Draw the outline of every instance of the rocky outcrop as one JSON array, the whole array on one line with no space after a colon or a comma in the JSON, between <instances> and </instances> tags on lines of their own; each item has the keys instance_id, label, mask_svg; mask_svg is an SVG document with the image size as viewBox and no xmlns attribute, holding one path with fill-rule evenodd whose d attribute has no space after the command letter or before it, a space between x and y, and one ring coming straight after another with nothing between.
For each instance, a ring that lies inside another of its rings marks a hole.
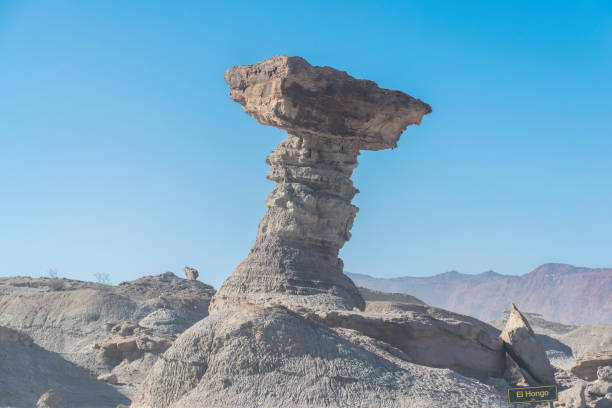
<instances>
[{"instance_id":1,"label":"rocky outcrop","mask_svg":"<svg viewBox=\"0 0 612 408\"><path fill-rule=\"evenodd\" d=\"M0 358L0 372L15 372L15 378L0 375L0 389L13 389L12 393L7 395L8 400L4 400L0 391L0 406L34 406L38 397L50 388L54 388L63 396L66 407L106 407L124 401L121 394L129 397L144 378L161 353L167 349L178 334L208 315L208 306L215 289L201 282L182 279L169 272L160 275L148 276L115 286L65 279L63 291L52 290L47 279L35 279L23 277L0 279L0 349L12 350L13 355L22 359L23 367L12 368L12 362ZM113 373L120 383L114 396L111 385L95 380L98 375ZM89 389L98 400L97 405L76 404ZM28 387L11 387L12 381L22 381L30 377ZM47 364L74 375L50 373ZM101 384L105 386L109 399L101 398ZM82 391L75 390L69 382L82 385ZM46 377L31 374L30 370L44 372ZM31 356L41 360L28 363ZM76 367L81 368L85 374L81 372L77 372ZM96 384L87 383L86 377Z\"/></svg>"},{"instance_id":2,"label":"rocky outcrop","mask_svg":"<svg viewBox=\"0 0 612 408\"><path fill-rule=\"evenodd\" d=\"M560 392L558 400L554 405L556 407L581 408L607 408L612 407L612 367L608 366L601 366L597 369L596 378L592 381L588 382L570 375L572 378L571 384Z\"/></svg>"},{"instance_id":3,"label":"rocky outcrop","mask_svg":"<svg viewBox=\"0 0 612 408\"><path fill-rule=\"evenodd\" d=\"M512 309L505 327L500 336L509 355L536 383L530 385L551 385L555 384L555 379L553 371L549 361L543 348L536 338L534 333L527 320L519 311L513 303ZM527 376L525 380L530 380Z\"/></svg>"},{"instance_id":4,"label":"rocky outcrop","mask_svg":"<svg viewBox=\"0 0 612 408\"><path fill-rule=\"evenodd\" d=\"M371 303L385 302L397 304L419 305L426 306L426 303L419 299L415 297L408 294L400 293L390 293L373 290L363 287L357 287L362 297L367 303L367 307L371 307Z\"/></svg>"},{"instance_id":5,"label":"rocky outcrop","mask_svg":"<svg viewBox=\"0 0 612 408\"><path fill-rule=\"evenodd\" d=\"M128 322L123 322L111 328L111 336L103 341L92 343L93 350L98 350L111 365L115 365L127 358L133 360L142 357L142 353L149 352L162 352L169 348L176 336L157 332L151 329L142 327L136 323Z\"/></svg>"},{"instance_id":6,"label":"rocky outcrop","mask_svg":"<svg viewBox=\"0 0 612 408\"><path fill-rule=\"evenodd\" d=\"M184 272L187 280L197 280L199 275L199 273L197 269L186 266L184 268Z\"/></svg>"},{"instance_id":7,"label":"rocky outcrop","mask_svg":"<svg viewBox=\"0 0 612 408\"><path fill-rule=\"evenodd\" d=\"M36 404L36 408L60 408L61 398L55 390L51 389L44 394L39 399Z\"/></svg>"},{"instance_id":8,"label":"rocky outcrop","mask_svg":"<svg viewBox=\"0 0 612 408\"><path fill-rule=\"evenodd\" d=\"M449 368L463 375L485 380L489 377L503 377L505 358L503 343L498 337L495 329L475 319L432 307L417 305L405 305L403 309L383 313L366 311L370 308L369 301L365 312L331 311L313 311L303 308L291 308L291 310L311 320L316 320L330 327L354 330L366 336L383 342L403 352L401 359L415 363L432 367Z\"/></svg>"},{"instance_id":9,"label":"rocky outcrop","mask_svg":"<svg viewBox=\"0 0 612 408\"><path fill-rule=\"evenodd\" d=\"M579 356L587 352L603 352L612 350L612 324L606 325L602 324L596 325L587 325L579 327L557 338L562 342L570 346L575 357Z\"/></svg>"},{"instance_id":10,"label":"rocky outcrop","mask_svg":"<svg viewBox=\"0 0 612 408\"><path fill-rule=\"evenodd\" d=\"M262 304L271 302L322 309L363 309L365 304L353 282L343 272L343 264L337 253L350 237L350 231L358 208L350 203L357 191L350 178L355 167L360 150L377 150L397 147L398 138L408 125L420 123L422 116L432 111L428 105L401 92L379 88L374 82L352 78L344 72L328 67L313 67L302 58L278 56L256 64L230 68L224 76L231 90L230 97L242 105L244 111L261 123L287 130L289 134L268 157L267 162L271 167L267 177L278 184L266 201L268 211L260 223L255 244L247 257L226 280L214 297L210 307L210 312L242 303Z\"/></svg>"},{"instance_id":11,"label":"rocky outcrop","mask_svg":"<svg viewBox=\"0 0 612 408\"><path fill-rule=\"evenodd\" d=\"M396 356L402 353L355 330L340 328L332 328L323 322L308 318L280 306L259 306L243 305L236 308L219 310L183 333L156 364L133 400L132 408L267 407L380 407L443 408L500 406L504 399L493 388L447 369L433 368L407 362Z\"/></svg>"},{"instance_id":12,"label":"rocky outcrop","mask_svg":"<svg viewBox=\"0 0 612 408\"><path fill-rule=\"evenodd\" d=\"M612 366L612 351L602 352L588 352L583 354L578 357L574 366L569 370L578 377L588 381L593 381L597 379L597 374L600 367Z\"/></svg>"}]
</instances>

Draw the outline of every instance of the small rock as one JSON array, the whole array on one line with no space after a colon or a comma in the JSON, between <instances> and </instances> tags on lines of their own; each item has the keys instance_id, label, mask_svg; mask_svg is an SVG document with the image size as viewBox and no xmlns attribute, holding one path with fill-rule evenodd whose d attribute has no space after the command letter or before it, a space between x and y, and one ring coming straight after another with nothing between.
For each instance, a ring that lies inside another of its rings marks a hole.
<instances>
[{"instance_id":1,"label":"small rock","mask_svg":"<svg viewBox=\"0 0 612 408\"><path fill-rule=\"evenodd\" d=\"M589 384L586 389L589 394L597 396L604 396L609 393L612 393L612 383L605 381L601 380L597 380Z\"/></svg>"},{"instance_id":2,"label":"small rock","mask_svg":"<svg viewBox=\"0 0 612 408\"><path fill-rule=\"evenodd\" d=\"M111 330L112 333L117 334L121 336L129 336L133 334L138 327L138 324L131 322L122 322L112 327Z\"/></svg>"},{"instance_id":3,"label":"small rock","mask_svg":"<svg viewBox=\"0 0 612 408\"><path fill-rule=\"evenodd\" d=\"M110 384L117 384L118 382L117 376L113 373L108 373L100 375L97 378L98 380L106 382Z\"/></svg>"},{"instance_id":4,"label":"small rock","mask_svg":"<svg viewBox=\"0 0 612 408\"><path fill-rule=\"evenodd\" d=\"M597 369L597 379L605 381L612 382L612 366L602 366Z\"/></svg>"},{"instance_id":5,"label":"small rock","mask_svg":"<svg viewBox=\"0 0 612 408\"><path fill-rule=\"evenodd\" d=\"M184 267L184 271L187 280L197 280L199 274L197 269L186 266Z\"/></svg>"},{"instance_id":6,"label":"small rock","mask_svg":"<svg viewBox=\"0 0 612 408\"><path fill-rule=\"evenodd\" d=\"M160 350L166 350L172 345L172 341L167 339L155 336L144 336L136 339L136 345L139 350L150 352Z\"/></svg>"},{"instance_id":7,"label":"small rock","mask_svg":"<svg viewBox=\"0 0 612 408\"><path fill-rule=\"evenodd\" d=\"M116 343L117 349L121 352L123 352L132 351L137 349L137 342L138 338L136 337L131 337L119 341Z\"/></svg>"},{"instance_id":8,"label":"small rock","mask_svg":"<svg viewBox=\"0 0 612 408\"><path fill-rule=\"evenodd\" d=\"M61 399L55 390L51 389L41 396L36 405L37 408L60 408Z\"/></svg>"},{"instance_id":9,"label":"small rock","mask_svg":"<svg viewBox=\"0 0 612 408\"><path fill-rule=\"evenodd\" d=\"M575 365L571 367L570 371L578 377L590 381L595 381L598 377L597 375L599 367L612 366L612 351L604 351L602 352L588 352L584 353L577 358Z\"/></svg>"}]
</instances>

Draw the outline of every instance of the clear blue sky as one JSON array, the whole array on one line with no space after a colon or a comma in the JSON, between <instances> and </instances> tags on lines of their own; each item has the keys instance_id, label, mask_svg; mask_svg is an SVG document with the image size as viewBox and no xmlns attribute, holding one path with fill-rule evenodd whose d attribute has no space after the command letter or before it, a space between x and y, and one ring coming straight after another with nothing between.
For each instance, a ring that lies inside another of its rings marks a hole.
<instances>
[{"instance_id":1,"label":"clear blue sky","mask_svg":"<svg viewBox=\"0 0 612 408\"><path fill-rule=\"evenodd\" d=\"M96 272L108 272L114 283L169 270L181 274L184 264L199 268L200 279L217 287L247 254L255 239L257 224L265 212L264 200L275 184L266 180L265 158L285 134L280 130L259 125L230 100L222 75L232 65L254 63L278 54L300 55L315 65L330 65L385 87L402 90L431 104L433 113L425 117L421 126L408 128L395 151L363 152L353 180L361 192L354 201L360 208L351 239L340 253L348 270L382 277L435 274L453 269L470 274L492 269L506 274L523 274L548 261L595 267L612 266L612 4L608 1L536 1L259 2L15 1L0 2L0 275L40 275L54 267L64 277L91 280Z\"/></svg>"}]
</instances>

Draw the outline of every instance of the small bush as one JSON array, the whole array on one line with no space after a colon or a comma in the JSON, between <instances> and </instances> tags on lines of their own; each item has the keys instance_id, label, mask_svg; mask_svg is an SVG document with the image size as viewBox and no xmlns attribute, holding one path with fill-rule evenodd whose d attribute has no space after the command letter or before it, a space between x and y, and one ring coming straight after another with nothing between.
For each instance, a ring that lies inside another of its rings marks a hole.
<instances>
[{"instance_id":1,"label":"small bush","mask_svg":"<svg viewBox=\"0 0 612 408\"><path fill-rule=\"evenodd\" d=\"M59 291L64 289L64 283L62 279L56 277L49 279L49 288L54 291Z\"/></svg>"},{"instance_id":2,"label":"small bush","mask_svg":"<svg viewBox=\"0 0 612 408\"><path fill-rule=\"evenodd\" d=\"M108 273L94 273L94 277L96 281L97 282L102 284L111 285L110 276Z\"/></svg>"}]
</instances>

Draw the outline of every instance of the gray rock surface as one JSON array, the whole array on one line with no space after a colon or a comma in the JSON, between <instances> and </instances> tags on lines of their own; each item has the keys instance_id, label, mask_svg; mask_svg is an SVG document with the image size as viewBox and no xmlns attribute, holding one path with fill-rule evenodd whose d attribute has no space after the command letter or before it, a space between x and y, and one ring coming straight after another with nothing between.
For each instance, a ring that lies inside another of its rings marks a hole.
<instances>
[{"instance_id":1,"label":"gray rock surface","mask_svg":"<svg viewBox=\"0 0 612 408\"><path fill-rule=\"evenodd\" d=\"M33 345L33 341L31 337L14 329L9 328L4 326L0 326L0 342L7 342L19 344L29 347Z\"/></svg>"},{"instance_id":2,"label":"gray rock surface","mask_svg":"<svg viewBox=\"0 0 612 408\"><path fill-rule=\"evenodd\" d=\"M86 378L91 375L95 383L98 375L112 372L121 384L117 388L124 396L129 396L145 377L157 358L171 343L177 335L208 314L208 306L215 289L201 282L182 279L170 273L160 275L144 277L132 282L125 282L117 286L63 279L63 291L53 290L50 278L35 279L23 277L9 278L0 278L0 326L0 341L19 338L22 345L34 343L37 347L31 349L21 348L19 355L50 360L38 362L41 366L54 363L59 368L72 365L84 369ZM12 381L21 384L26 380L28 387L10 387L11 399L17 401L31 401L24 406L31 408L35 402L29 388L35 389L38 396L51 388L61 391L62 382L49 385L45 379L30 375L27 367L12 372L4 384L0 384L0 395ZM74 381L72 376L46 374L63 381ZM61 392L68 399L68 394Z\"/></svg>"},{"instance_id":3,"label":"gray rock surface","mask_svg":"<svg viewBox=\"0 0 612 408\"><path fill-rule=\"evenodd\" d=\"M596 396L600 396L602 397L612 392L612 382L607 381L599 379L587 385L586 391L590 394Z\"/></svg>"},{"instance_id":4,"label":"gray rock surface","mask_svg":"<svg viewBox=\"0 0 612 408\"><path fill-rule=\"evenodd\" d=\"M505 364L503 377L507 383L516 386L523 387L528 386L533 384L537 384L537 382L529 373L529 372L522 368L513 360L511 356L506 353L505 358Z\"/></svg>"},{"instance_id":5,"label":"gray rock surface","mask_svg":"<svg viewBox=\"0 0 612 408\"><path fill-rule=\"evenodd\" d=\"M322 323L303 317L280 306L271 307L243 305L237 308L221 310L202 320L182 334L156 364L134 398L132 408L261 407L428 407L481 407L506 406L502 396L492 387L445 369L431 368L407 362L380 347L373 339L353 330L338 328L334 330Z\"/></svg>"},{"instance_id":6,"label":"gray rock surface","mask_svg":"<svg viewBox=\"0 0 612 408\"><path fill-rule=\"evenodd\" d=\"M296 308L292 310L307 318L322 322L328 326L354 330L366 336L383 342L403 352L402 358L408 361L432 367L449 368L463 375L477 378L484 381L489 377L503 377L505 361L505 354L503 343L498 337L497 330L476 319L432 307L417 305L405 305L400 309L383 313L366 311L370 309L369 301L365 312L331 311L314 312L307 309Z\"/></svg>"},{"instance_id":7,"label":"gray rock surface","mask_svg":"<svg viewBox=\"0 0 612 408\"><path fill-rule=\"evenodd\" d=\"M377 150L396 147L398 139L408 125L420 123L422 116L432 111L428 105L401 92L381 89L372 81L354 79L344 72L328 67L313 67L302 58L278 56L256 64L229 68L224 77L231 90L230 97L242 105L244 111L261 123L287 130L289 134L268 157L267 162L271 167L267 177L278 184L266 201L268 211L260 223L255 244L247 257L225 281L211 302L210 312L242 303L263 304L271 302L322 309L363 309L365 304L353 282L343 272L343 264L337 253L348 239L358 208L350 203L357 191L350 179L360 150Z\"/></svg>"},{"instance_id":8,"label":"gray rock surface","mask_svg":"<svg viewBox=\"0 0 612 408\"><path fill-rule=\"evenodd\" d=\"M543 348L536 338L534 333L527 320L513 304L510 315L500 336L504 343L506 350L512 359L538 383L533 385L551 385L555 384L555 379L553 371L549 361Z\"/></svg>"}]
</instances>

